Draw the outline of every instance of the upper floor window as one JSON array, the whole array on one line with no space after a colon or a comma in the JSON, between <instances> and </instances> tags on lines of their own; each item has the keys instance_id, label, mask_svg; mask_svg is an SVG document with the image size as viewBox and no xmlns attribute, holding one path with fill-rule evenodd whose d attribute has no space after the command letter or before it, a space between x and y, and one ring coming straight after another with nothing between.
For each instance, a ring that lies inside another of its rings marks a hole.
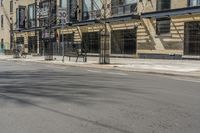
<instances>
[{"instance_id":1,"label":"upper floor window","mask_svg":"<svg viewBox=\"0 0 200 133\"><path fill-rule=\"evenodd\" d=\"M103 6L103 4L101 0L83 0L83 18L84 20L89 19L94 19L100 17L101 17L101 10Z\"/></svg>"},{"instance_id":2,"label":"upper floor window","mask_svg":"<svg viewBox=\"0 0 200 133\"><path fill-rule=\"evenodd\" d=\"M66 9L68 14L68 21L76 21L77 19L77 0L60 0L60 7Z\"/></svg>"},{"instance_id":3,"label":"upper floor window","mask_svg":"<svg viewBox=\"0 0 200 133\"><path fill-rule=\"evenodd\" d=\"M1 15L1 28L5 27L4 26L4 17L5 16Z\"/></svg>"},{"instance_id":4,"label":"upper floor window","mask_svg":"<svg viewBox=\"0 0 200 133\"><path fill-rule=\"evenodd\" d=\"M2 37L1 42L1 49L5 48L4 47L4 39Z\"/></svg>"},{"instance_id":5,"label":"upper floor window","mask_svg":"<svg viewBox=\"0 0 200 133\"><path fill-rule=\"evenodd\" d=\"M36 20L35 22L36 18L35 9L35 4L32 4L28 6L28 27L31 28L36 26Z\"/></svg>"},{"instance_id":6,"label":"upper floor window","mask_svg":"<svg viewBox=\"0 0 200 133\"><path fill-rule=\"evenodd\" d=\"M112 7L112 15L118 15L129 14L135 12L137 7L137 0L113 0L111 1L112 5L111 3Z\"/></svg>"},{"instance_id":7,"label":"upper floor window","mask_svg":"<svg viewBox=\"0 0 200 133\"><path fill-rule=\"evenodd\" d=\"M50 2L49 4L50 1L48 0L42 0L41 2L40 0L39 7L40 13L38 14L40 19L39 20L39 25L42 26L48 26L48 22L50 21L51 23L49 24L54 25L57 23L56 19L56 15L57 11L56 13L57 8L56 4L56 0L51 0L51 4ZM50 9L51 13L49 13L49 8L52 8Z\"/></svg>"},{"instance_id":8,"label":"upper floor window","mask_svg":"<svg viewBox=\"0 0 200 133\"><path fill-rule=\"evenodd\" d=\"M1 4L2 7L3 5L3 0L0 0Z\"/></svg>"},{"instance_id":9,"label":"upper floor window","mask_svg":"<svg viewBox=\"0 0 200 133\"><path fill-rule=\"evenodd\" d=\"M13 0L11 0L10 3L10 13L13 13Z\"/></svg>"},{"instance_id":10,"label":"upper floor window","mask_svg":"<svg viewBox=\"0 0 200 133\"><path fill-rule=\"evenodd\" d=\"M16 28L20 29L23 28L21 29L25 28L25 7L21 6L18 8L17 8L16 12L17 10L16 15Z\"/></svg>"},{"instance_id":11,"label":"upper floor window","mask_svg":"<svg viewBox=\"0 0 200 133\"><path fill-rule=\"evenodd\" d=\"M200 6L200 0L188 0L188 6Z\"/></svg>"},{"instance_id":12,"label":"upper floor window","mask_svg":"<svg viewBox=\"0 0 200 133\"><path fill-rule=\"evenodd\" d=\"M157 11L167 10L171 9L171 0L157 0Z\"/></svg>"}]
</instances>

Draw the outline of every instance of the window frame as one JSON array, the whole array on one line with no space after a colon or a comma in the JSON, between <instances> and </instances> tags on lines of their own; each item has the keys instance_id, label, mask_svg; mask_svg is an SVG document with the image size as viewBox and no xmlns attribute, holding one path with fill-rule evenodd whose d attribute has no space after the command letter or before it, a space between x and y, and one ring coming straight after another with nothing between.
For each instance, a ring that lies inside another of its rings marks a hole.
<instances>
[{"instance_id":1,"label":"window frame","mask_svg":"<svg viewBox=\"0 0 200 133\"><path fill-rule=\"evenodd\" d=\"M188 7L199 6L200 6L200 0L196 0L197 4L196 2L196 5L191 5L191 2L194 0L189 0L187 1L188 3Z\"/></svg>"},{"instance_id":2,"label":"window frame","mask_svg":"<svg viewBox=\"0 0 200 133\"><path fill-rule=\"evenodd\" d=\"M5 27L4 26L4 15L1 15L1 28Z\"/></svg>"},{"instance_id":3,"label":"window frame","mask_svg":"<svg viewBox=\"0 0 200 133\"><path fill-rule=\"evenodd\" d=\"M167 18L160 18L156 19L156 35L170 35L171 31L171 18L165 17ZM165 31L164 31L161 29L169 29ZM166 21L170 22L166 24L165 23ZM168 26L167 27L163 27L166 26L166 25L168 24Z\"/></svg>"},{"instance_id":4,"label":"window frame","mask_svg":"<svg viewBox=\"0 0 200 133\"><path fill-rule=\"evenodd\" d=\"M130 1L126 1L114 0L116 1L111 0L111 12L112 16L126 15L129 14L133 13L137 11L137 5L138 5L137 1L132 0L130 3Z\"/></svg>"},{"instance_id":5,"label":"window frame","mask_svg":"<svg viewBox=\"0 0 200 133\"><path fill-rule=\"evenodd\" d=\"M156 5L156 9L157 11L170 10L171 8L171 6L172 0L168 0L169 1L168 5L170 6L168 7L163 8L162 6L167 4L165 3L167 0L157 0ZM162 2L163 2L163 3L162 4ZM164 3L166 4L163 4Z\"/></svg>"},{"instance_id":6,"label":"window frame","mask_svg":"<svg viewBox=\"0 0 200 133\"><path fill-rule=\"evenodd\" d=\"M103 5L103 3L100 4L102 5L98 5L98 6L102 6L102 7L99 7L97 9L97 5L96 6L95 1L101 1L99 0L82 0L82 20L90 20L95 19L99 17L101 17L101 8L102 10ZM84 10L86 9L85 6L86 5L88 5L87 3L85 4L86 1L88 1L90 5L89 5L89 9L88 10Z\"/></svg>"},{"instance_id":7,"label":"window frame","mask_svg":"<svg viewBox=\"0 0 200 133\"><path fill-rule=\"evenodd\" d=\"M1 5L0 6L3 6L3 0L0 0Z\"/></svg>"},{"instance_id":8,"label":"window frame","mask_svg":"<svg viewBox=\"0 0 200 133\"><path fill-rule=\"evenodd\" d=\"M2 49L4 49L4 40L5 39L1 38L1 42L0 47Z\"/></svg>"},{"instance_id":9,"label":"window frame","mask_svg":"<svg viewBox=\"0 0 200 133\"><path fill-rule=\"evenodd\" d=\"M18 6L18 8L16 8L16 28L21 29L25 29L26 27L26 6ZM22 19L20 17L20 9L23 9L24 11L24 19L23 26L21 25L20 24L21 21L18 20Z\"/></svg>"},{"instance_id":10,"label":"window frame","mask_svg":"<svg viewBox=\"0 0 200 133\"><path fill-rule=\"evenodd\" d=\"M30 28L36 27L36 15L35 10L36 12L36 7L35 3L31 3L33 4L29 4L28 7L28 12L27 16L28 18L28 22L27 20L28 24L27 23L29 29ZM33 18L31 20L30 17L30 7L34 8L33 9L32 14ZM30 22L34 22L32 23L34 24L31 23L31 26L30 23Z\"/></svg>"},{"instance_id":11,"label":"window frame","mask_svg":"<svg viewBox=\"0 0 200 133\"><path fill-rule=\"evenodd\" d=\"M10 3L10 13L13 13L13 3L14 5L13 0L11 0Z\"/></svg>"}]
</instances>

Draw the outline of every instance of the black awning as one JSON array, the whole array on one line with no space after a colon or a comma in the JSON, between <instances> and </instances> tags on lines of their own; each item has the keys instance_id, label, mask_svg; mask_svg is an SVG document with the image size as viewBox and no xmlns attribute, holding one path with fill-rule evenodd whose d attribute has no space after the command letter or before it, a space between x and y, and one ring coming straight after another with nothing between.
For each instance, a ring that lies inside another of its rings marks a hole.
<instances>
[{"instance_id":1,"label":"black awning","mask_svg":"<svg viewBox=\"0 0 200 133\"><path fill-rule=\"evenodd\" d=\"M168 10L158 11L143 13L141 14L141 18L160 18L174 16L179 16L189 14L195 14L200 13L200 6L193 6L195 7L191 7L181 8Z\"/></svg>"},{"instance_id":2,"label":"black awning","mask_svg":"<svg viewBox=\"0 0 200 133\"><path fill-rule=\"evenodd\" d=\"M93 24L97 21L93 19L91 20L85 20L73 23L72 25L77 26L81 26Z\"/></svg>"},{"instance_id":3,"label":"black awning","mask_svg":"<svg viewBox=\"0 0 200 133\"><path fill-rule=\"evenodd\" d=\"M139 15L135 15L131 14L129 15L115 16L107 18L106 21L108 23L113 22L126 21L135 19L139 19L140 18ZM75 23L73 23L73 25L78 26L88 25L93 24L104 23L105 21L105 19L93 19L91 20L85 20Z\"/></svg>"},{"instance_id":4,"label":"black awning","mask_svg":"<svg viewBox=\"0 0 200 133\"><path fill-rule=\"evenodd\" d=\"M112 17L107 19L107 22L113 22L126 21L136 19L140 19L139 15L135 15L132 14L128 15L118 16L114 16Z\"/></svg>"},{"instance_id":5,"label":"black awning","mask_svg":"<svg viewBox=\"0 0 200 133\"><path fill-rule=\"evenodd\" d=\"M36 28L24 29L16 29L12 31L15 32L17 33L18 32L28 32L39 31L43 28L39 27L34 27Z\"/></svg>"}]
</instances>

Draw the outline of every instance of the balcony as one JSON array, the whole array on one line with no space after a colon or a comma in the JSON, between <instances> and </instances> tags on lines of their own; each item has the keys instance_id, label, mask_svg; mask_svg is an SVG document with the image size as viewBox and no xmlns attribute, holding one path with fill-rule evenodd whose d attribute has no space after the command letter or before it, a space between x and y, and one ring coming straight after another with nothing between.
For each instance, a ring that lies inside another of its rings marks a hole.
<instances>
[{"instance_id":1,"label":"balcony","mask_svg":"<svg viewBox=\"0 0 200 133\"><path fill-rule=\"evenodd\" d=\"M116 6L112 6L111 11L112 16L119 16L131 14L137 12L137 3L133 3L135 4L120 5Z\"/></svg>"},{"instance_id":2,"label":"balcony","mask_svg":"<svg viewBox=\"0 0 200 133\"><path fill-rule=\"evenodd\" d=\"M101 18L102 15L101 10L95 10L93 11L89 11L83 12L83 20L93 20L99 18Z\"/></svg>"}]
</instances>

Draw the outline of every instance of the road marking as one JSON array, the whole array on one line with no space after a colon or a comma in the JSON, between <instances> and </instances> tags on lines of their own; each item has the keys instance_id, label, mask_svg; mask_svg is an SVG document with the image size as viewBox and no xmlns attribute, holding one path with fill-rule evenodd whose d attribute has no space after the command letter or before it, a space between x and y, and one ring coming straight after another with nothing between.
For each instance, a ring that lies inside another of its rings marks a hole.
<instances>
[{"instance_id":1,"label":"road marking","mask_svg":"<svg viewBox=\"0 0 200 133\"><path fill-rule=\"evenodd\" d=\"M117 75L124 76L129 75L125 73L113 72L105 72L94 70L87 70L88 72L97 73L101 73L113 75Z\"/></svg>"},{"instance_id":2,"label":"road marking","mask_svg":"<svg viewBox=\"0 0 200 133\"><path fill-rule=\"evenodd\" d=\"M171 79L182 81L192 82L196 83L200 83L200 80L190 79L188 79L184 78L186 79L182 78L171 77Z\"/></svg>"},{"instance_id":3,"label":"road marking","mask_svg":"<svg viewBox=\"0 0 200 133\"><path fill-rule=\"evenodd\" d=\"M167 79L171 79L179 81L184 81L189 82L200 83L200 80L198 80L194 78L186 78L188 77L184 78L178 77L166 76L167 75L163 76L165 75L160 75L158 76L169 78Z\"/></svg>"},{"instance_id":4,"label":"road marking","mask_svg":"<svg viewBox=\"0 0 200 133\"><path fill-rule=\"evenodd\" d=\"M88 72L97 73L103 73L101 71L91 70L87 70Z\"/></svg>"},{"instance_id":5,"label":"road marking","mask_svg":"<svg viewBox=\"0 0 200 133\"><path fill-rule=\"evenodd\" d=\"M124 73L112 72L108 72L107 74L119 75L123 76L127 76L129 74Z\"/></svg>"}]
</instances>

